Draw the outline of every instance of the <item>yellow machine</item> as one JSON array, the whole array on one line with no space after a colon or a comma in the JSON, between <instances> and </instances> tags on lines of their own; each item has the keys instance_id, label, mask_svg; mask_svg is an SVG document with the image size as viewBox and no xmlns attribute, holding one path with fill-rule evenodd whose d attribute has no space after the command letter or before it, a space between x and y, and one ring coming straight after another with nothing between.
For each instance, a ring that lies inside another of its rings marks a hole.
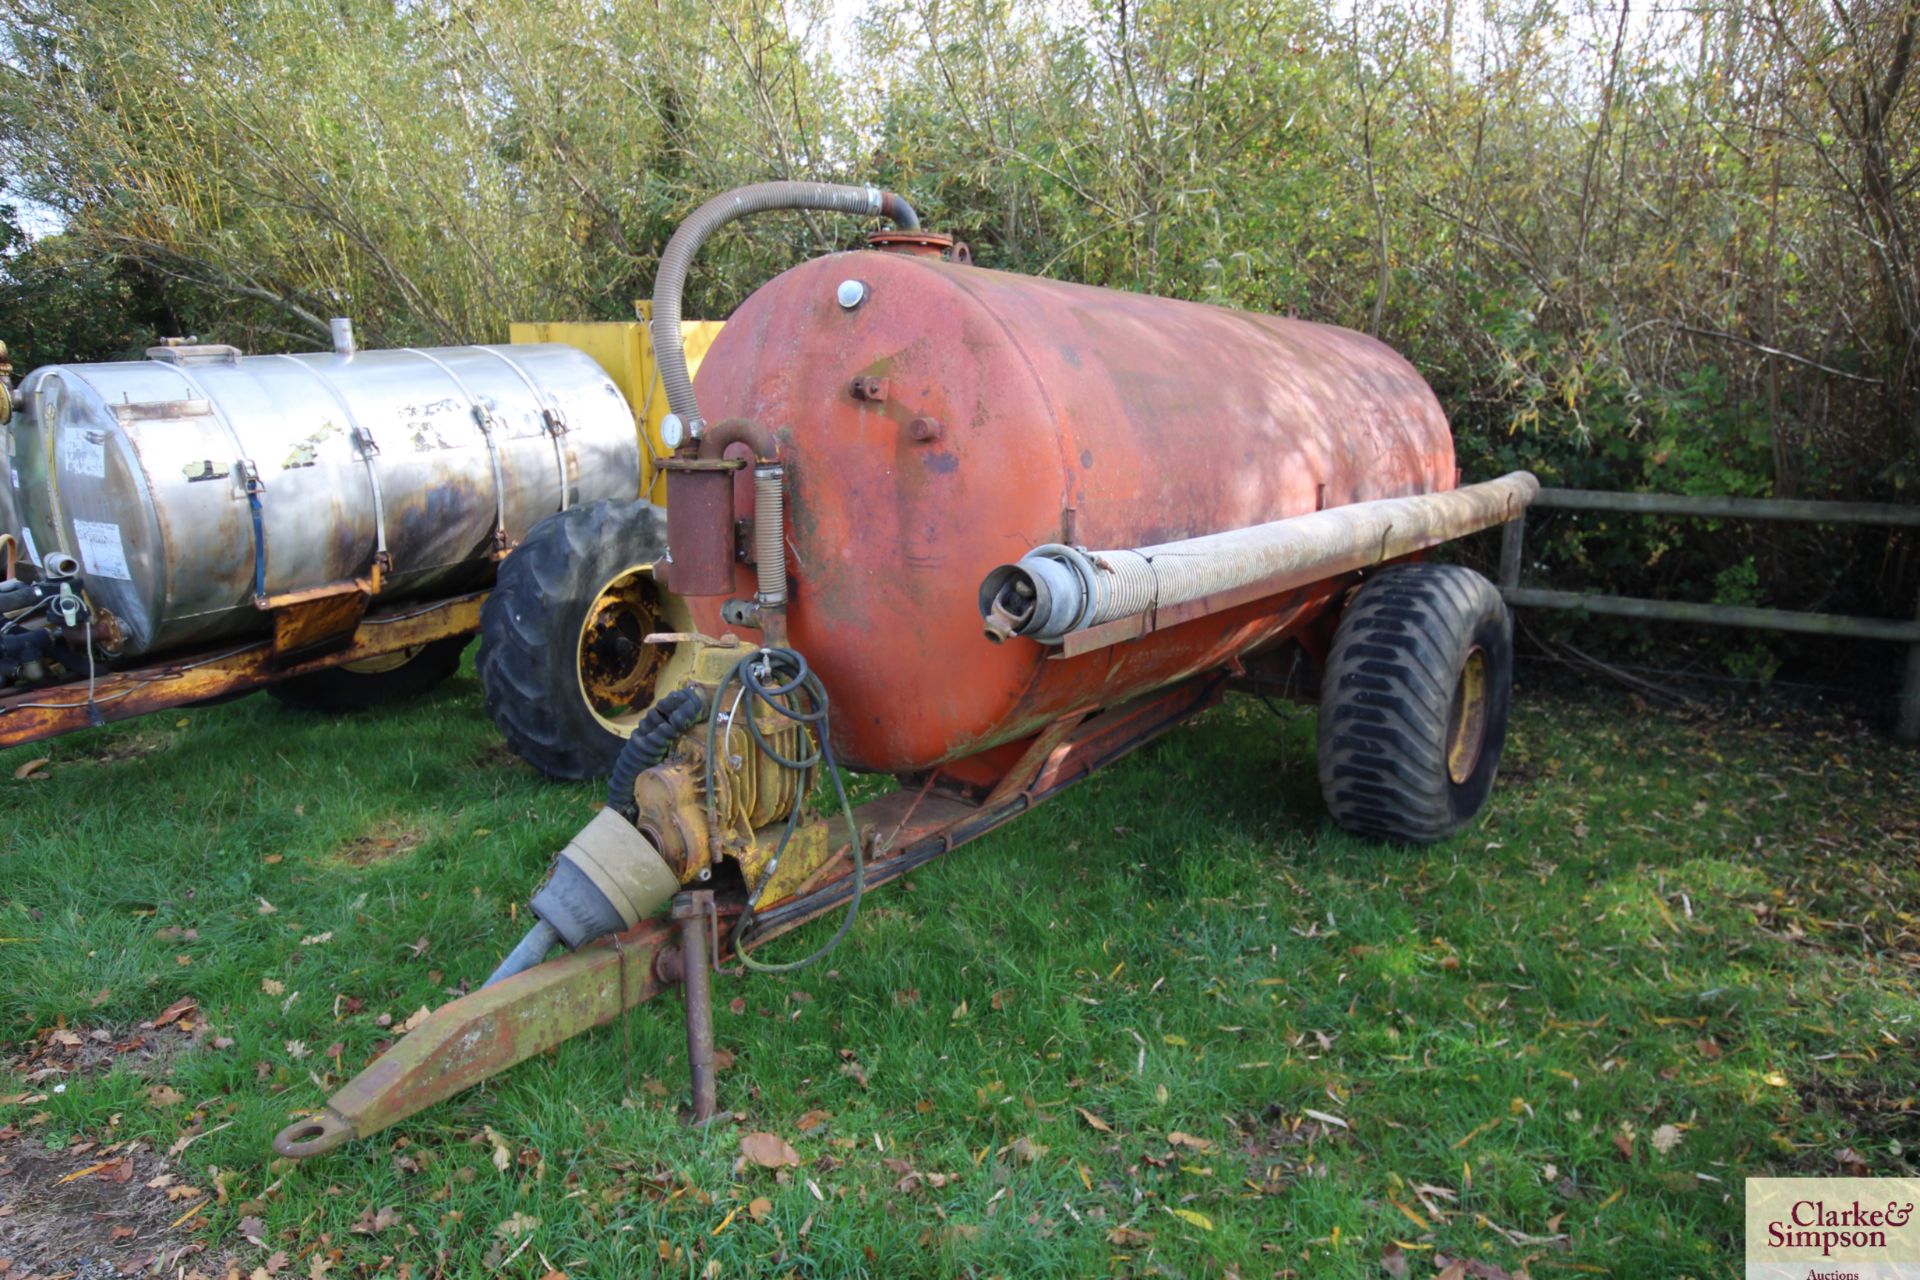
<instances>
[{"instance_id":1,"label":"yellow machine","mask_svg":"<svg viewBox=\"0 0 1920 1280\"><path fill-rule=\"evenodd\" d=\"M632 406L643 441L640 495L657 504L666 504L664 477L657 469L657 462L671 453L660 438L660 423L669 411L655 363L650 330L651 302L636 302L637 321L626 322L513 322L510 326L510 344L557 343L573 346L591 356L604 368ZM682 321L681 328L690 373L695 371L725 323L718 321Z\"/></svg>"}]
</instances>

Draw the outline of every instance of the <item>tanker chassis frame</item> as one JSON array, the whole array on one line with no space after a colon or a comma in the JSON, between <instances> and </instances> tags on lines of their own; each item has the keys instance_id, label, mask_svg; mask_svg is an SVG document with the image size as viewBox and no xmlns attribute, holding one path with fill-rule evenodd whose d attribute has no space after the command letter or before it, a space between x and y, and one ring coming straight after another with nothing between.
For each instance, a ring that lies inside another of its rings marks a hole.
<instances>
[{"instance_id":1,"label":"tanker chassis frame","mask_svg":"<svg viewBox=\"0 0 1920 1280\"><path fill-rule=\"evenodd\" d=\"M30 687L0 694L0 749L36 742L97 725L204 702L225 699L312 674L352 667L380 669L403 664L429 645L472 635L478 630L483 591L364 614L355 626L351 615L341 618L340 609L366 608L368 594L324 592L307 601L275 601L273 636L248 643L177 655L164 660L53 685Z\"/></svg>"},{"instance_id":2,"label":"tanker chassis frame","mask_svg":"<svg viewBox=\"0 0 1920 1280\"><path fill-rule=\"evenodd\" d=\"M739 977L745 969L723 967L731 952L726 940L745 905L740 897L695 889L675 895L669 912L443 1004L328 1100L326 1107L288 1125L273 1141L276 1153L293 1159L315 1156L380 1131L575 1036L604 1025L675 984L683 988L691 1081L691 1120L701 1124L717 1115L711 973ZM852 810L865 848L864 891L870 891L993 831L1215 705L1230 686L1311 696L1312 687L1254 667L1235 680L1211 672L1116 708L1064 717L1036 736L998 780L985 790L946 778L940 770ZM753 949L845 905L854 890L849 845L841 845L792 898L756 916Z\"/></svg>"}]
</instances>

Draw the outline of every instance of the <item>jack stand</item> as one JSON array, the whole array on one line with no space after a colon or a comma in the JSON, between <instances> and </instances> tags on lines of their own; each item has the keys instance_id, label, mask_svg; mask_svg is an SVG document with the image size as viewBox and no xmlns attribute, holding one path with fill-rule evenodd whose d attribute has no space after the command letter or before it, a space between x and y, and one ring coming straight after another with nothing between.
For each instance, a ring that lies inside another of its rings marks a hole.
<instances>
[{"instance_id":1,"label":"jack stand","mask_svg":"<svg viewBox=\"0 0 1920 1280\"><path fill-rule=\"evenodd\" d=\"M717 1109L714 1030L711 997L714 940L710 931L717 923L713 892L699 890L680 893L673 898L671 918L679 924L680 938L679 966L684 987L692 1102L692 1122L698 1126L712 1119Z\"/></svg>"}]
</instances>

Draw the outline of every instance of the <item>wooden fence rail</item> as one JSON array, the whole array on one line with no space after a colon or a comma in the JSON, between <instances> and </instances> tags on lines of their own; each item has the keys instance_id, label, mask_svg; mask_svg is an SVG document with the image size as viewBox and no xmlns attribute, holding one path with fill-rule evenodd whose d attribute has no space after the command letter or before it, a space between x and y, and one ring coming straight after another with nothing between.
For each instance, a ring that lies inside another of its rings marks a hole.
<instances>
[{"instance_id":1,"label":"wooden fence rail","mask_svg":"<svg viewBox=\"0 0 1920 1280\"><path fill-rule=\"evenodd\" d=\"M1498 584L1505 599L1513 606L1577 610L1593 614L1884 641L1907 646L1906 665L1896 717L1895 737L1904 742L1920 742L1920 600L1912 621L1591 594L1522 586L1526 515L1503 526ZM1880 504L1629 493L1542 488L1533 508L1710 518L1735 518L1827 524L1857 524L1920 528L1920 507Z\"/></svg>"}]
</instances>

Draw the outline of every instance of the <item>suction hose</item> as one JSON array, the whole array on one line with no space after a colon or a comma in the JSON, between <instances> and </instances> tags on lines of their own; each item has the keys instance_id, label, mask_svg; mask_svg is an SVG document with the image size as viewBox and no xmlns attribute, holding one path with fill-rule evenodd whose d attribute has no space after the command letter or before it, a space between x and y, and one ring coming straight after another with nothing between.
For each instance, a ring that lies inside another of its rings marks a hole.
<instances>
[{"instance_id":1,"label":"suction hose","mask_svg":"<svg viewBox=\"0 0 1920 1280\"><path fill-rule=\"evenodd\" d=\"M679 887L679 877L647 836L633 826L633 780L665 758L678 738L705 714L705 701L693 689L682 689L666 695L650 708L617 758L610 783L607 804L556 858L550 877L528 904L537 921L482 986L489 986L539 965L557 943L574 949L595 938L631 927L666 901Z\"/></svg>"},{"instance_id":2,"label":"suction hose","mask_svg":"<svg viewBox=\"0 0 1920 1280\"><path fill-rule=\"evenodd\" d=\"M902 196L875 188L785 181L746 185L710 199L679 225L658 263L653 303L652 329L655 358L670 410L682 422L686 439L698 440L705 430L686 363L681 331L681 296L690 265L705 241L716 231L736 219L756 213L785 210L811 210L888 218L903 230L918 230L919 216Z\"/></svg>"}]
</instances>

